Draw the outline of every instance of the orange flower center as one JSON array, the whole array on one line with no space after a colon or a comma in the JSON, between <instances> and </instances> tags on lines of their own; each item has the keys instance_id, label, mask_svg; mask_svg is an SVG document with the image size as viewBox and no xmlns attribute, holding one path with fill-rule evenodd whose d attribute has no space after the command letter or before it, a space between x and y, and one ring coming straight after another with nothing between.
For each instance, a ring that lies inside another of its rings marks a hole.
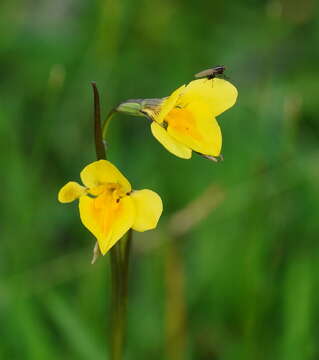
<instances>
[{"instance_id":1,"label":"orange flower center","mask_svg":"<svg viewBox=\"0 0 319 360\"><path fill-rule=\"evenodd\" d=\"M108 184L99 185L93 188L89 189L88 196L93 197L91 211L94 215L94 219L98 222L102 233L107 234L111 229L112 225L117 217L121 207L120 199L128 195L123 189L122 185L115 183L106 183Z\"/></svg>"},{"instance_id":2,"label":"orange flower center","mask_svg":"<svg viewBox=\"0 0 319 360\"><path fill-rule=\"evenodd\" d=\"M197 129L195 120L193 114L188 110L184 108L174 108L166 116L165 120L171 128L180 133L184 135L189 136L198 141L202 141L203 138Z\"/></svg>"}]
</instances>

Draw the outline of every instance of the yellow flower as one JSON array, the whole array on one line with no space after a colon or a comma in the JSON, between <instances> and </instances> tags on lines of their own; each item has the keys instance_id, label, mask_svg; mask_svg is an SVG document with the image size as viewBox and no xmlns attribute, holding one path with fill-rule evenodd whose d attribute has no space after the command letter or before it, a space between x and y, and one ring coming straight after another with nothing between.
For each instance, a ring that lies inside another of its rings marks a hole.
<instances>
[{"instance_id":1,"label":"yellow flower","mask_svg":"<svg viewBox=\"0 0 319 360\"><path fill-rule=\"evenodd\" d=\"M222 136L220 128L215 118L217 116L235 104L237 97L237 90L232 84L225 80L216 78L210 80L206 79L200 79L190 82L187 86L183 85L172 93L169 97L164 100L157 111L144 109L144 113L148 115L152 121L151 128L152 133L157 140L169 151L178 157L188 159L192 157L192 150L205 155L216 157L220 155L222 143Z\"/></svg>"},{"instance_id":2,"label":"yellow flower","mask_svg":"<svg viewBox=\"0 0 319 360\"><path fill-rule=\"evenodd\" d=\"M97 239L102 254L104 255L130 228L141 232L155 228L162 212L162 201L158 194L150 190L145 189L137 191L133 191L129 182L120 172L117 168L108 161L104 160L99 160L88 165L83 169L80 175L82 181L85 187L75 182L69 182L60 189L58 196L58 200L63 203L67 203L79 199L79 205L80 217L83 224Z\"/></svg>"}]
</instances>

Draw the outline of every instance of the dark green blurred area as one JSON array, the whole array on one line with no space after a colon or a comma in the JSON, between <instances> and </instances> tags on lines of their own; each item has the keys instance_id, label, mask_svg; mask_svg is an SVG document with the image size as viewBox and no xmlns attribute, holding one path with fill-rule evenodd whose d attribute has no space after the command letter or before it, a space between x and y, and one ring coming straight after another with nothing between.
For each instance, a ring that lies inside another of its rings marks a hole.
<instances>
[{"instance_id":1,"label":"dark green blurred area","mask_svg":"<svg viewBox=\"0 0 319 360\"><path fill-rule=\"evenodd\" d=\"M102 97L103 113L128 98L164 97L179 86L191 80L194 73L214 65L225 64L228 68L227 74L239 90L238 104L217 119L222 127L224 163L215 164L195 155L188 161L179 159L168 153L152 136L146 119L121 116L114 117L109 134L109 157L130 180L135 189L150 188L161 194L166 209L157 231L136 235L131 274L127 359L266 360L306 360L319 358L319 247L318 243L319 183L319 105L318 96L319 32L318 9L314 0L229 1L86 1L82 0L34 1L2 0L0 4L0 89L1 179L3 191L1 200L0 287L0 359L107 359L107 352L110 281L107 255L92 266L90 262L94 239L80 223L76 204L62 205L57 202L57 191L68 180L78 181L80 170L95 159L93 141L91 80L97 81ZM174 244L166 229L171 215L199 196L211 185L218 186L226 200ZM183 318L173 339L167 325L179 311ZM175 281L184 284L185 297L172 293Z\"/></svg>"}]
</instances>

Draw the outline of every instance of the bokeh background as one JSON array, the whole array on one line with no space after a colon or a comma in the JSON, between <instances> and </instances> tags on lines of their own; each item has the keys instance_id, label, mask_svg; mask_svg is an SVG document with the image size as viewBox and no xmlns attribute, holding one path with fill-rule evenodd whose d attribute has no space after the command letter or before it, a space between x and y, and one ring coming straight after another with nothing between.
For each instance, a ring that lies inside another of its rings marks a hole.
<instances>
[{"instance_id":1,"label":"bokeh background","mask_svg":"<svg viewBox=\"0 0 319 360\"><path fill-rule=\"evenodd\" d=\"M225 162L216 164L194 155L191 161L179 159L168 153L152 136L146 119L117 116L112 122L109 134L109 157L130 179L135 189L150 188L161 194L166 209L157 230L135 236L131 272L127 351L125 359L212 360L306 360L319 358L319 247L318 243L319 181L318 119L319 113L319 27L317 2L313 0L180 1L160 0L147 1L77 0L36 1L2 0L0 4L0 105L1 163L0 320L1 326L0 359L70 359L107 359L107 342L110 336L109 317L110 277L108 256L99 259L93 267L90 263L94 239L80 223L76 204L62 205L57 202L57 191L68 180L79 180L79 171L95 158L93 142L91 80L97 81L102 97L103 114L122 101L131 98L163 97L182 84L191 80L195 72L223 63L228 67L227 75L240 91L237 105L219 117L224 139L223 150Z\"/></svg>"}]
</instances>

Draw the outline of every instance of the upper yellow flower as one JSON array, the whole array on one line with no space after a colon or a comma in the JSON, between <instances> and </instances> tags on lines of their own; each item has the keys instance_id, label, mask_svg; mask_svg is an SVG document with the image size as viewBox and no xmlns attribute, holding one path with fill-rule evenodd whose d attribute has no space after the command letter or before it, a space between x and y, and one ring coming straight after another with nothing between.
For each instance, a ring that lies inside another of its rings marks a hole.
<instances>
[{"instance_id":1,"label":"upper yellow flower","mask_svg":"<svg viewBox=\"0 0 319 360\"><path fill-rule=\"evenodd\" d=\"M67 203L79 199L79 205L80 217L83 224L97 239L101 253L104 255L130 228L141 232L155 228L162 212L162 201L158 194L150 190L133 191L129 182L120 172L117 168L108 161L104 160L99 160L88 165L83 169L80 175L82 181L85 187L75 182L69 182L60 189L58 196L58 200L63 203Z\"/></svg>"},{"instance_id":2,"label":"upper yellow flower","mask_svg":"<svg viewBox=\"0 0 319 360\"><path fill-rule=\"evenodd\" d=\"M191 158L193 150L202 154L212 156L219 156L222 144L222 136L220 128L215 118L217 116L235 104L237 97L237 90L232 84L225 80L217 78L212 79L200 79L190 82L187 86L183 85L172 93L169 97L164 100L160 107L159 111L148 111L146 108L144 112L148 114L152 121L151 128L152 133L157 140L169 151L178 157L187 159Z\"/></svg>"}]
</instances>

